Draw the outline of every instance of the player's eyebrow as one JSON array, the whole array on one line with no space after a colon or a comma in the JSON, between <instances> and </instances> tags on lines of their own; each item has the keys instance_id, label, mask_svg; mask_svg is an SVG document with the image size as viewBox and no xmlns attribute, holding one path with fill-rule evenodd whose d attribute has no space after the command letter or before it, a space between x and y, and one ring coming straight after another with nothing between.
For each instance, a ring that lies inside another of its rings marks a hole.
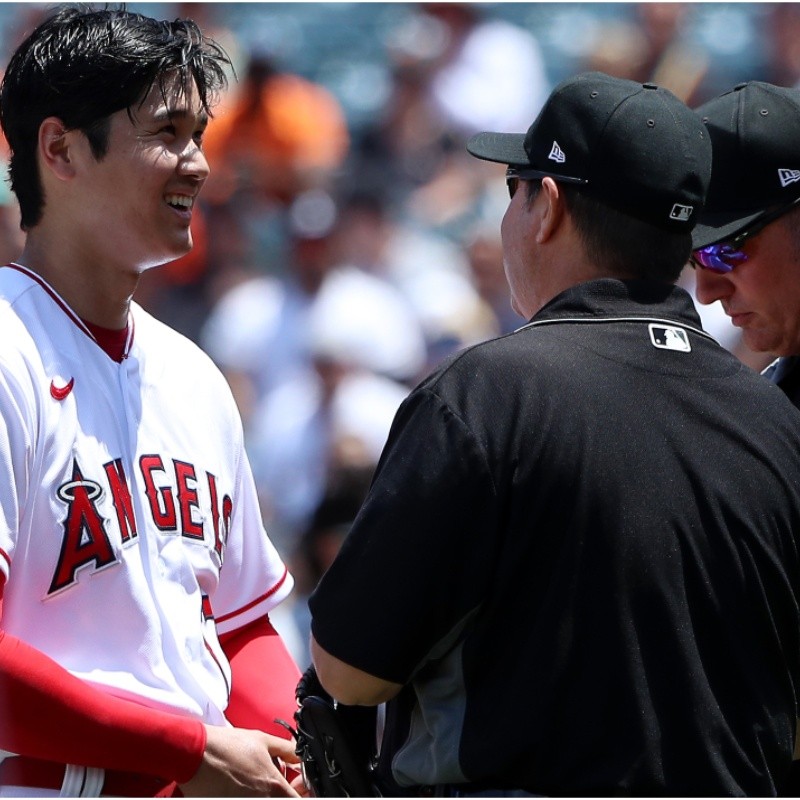
<instances>
[{"instance_id":1,"label":"player's eyebrow","mask_svg":"<svg viewBox=\"0 0 800 800\"><path fill-rule=\"evenodd\" d=\"M179 108L171 109L163 107L154 113L152 120L156 124L164 122L173 121L177 119L196 118L198 125L207 126L209 119L207 112L201 111L198 115L185 108Z\"/></svg>"}]
</instances>

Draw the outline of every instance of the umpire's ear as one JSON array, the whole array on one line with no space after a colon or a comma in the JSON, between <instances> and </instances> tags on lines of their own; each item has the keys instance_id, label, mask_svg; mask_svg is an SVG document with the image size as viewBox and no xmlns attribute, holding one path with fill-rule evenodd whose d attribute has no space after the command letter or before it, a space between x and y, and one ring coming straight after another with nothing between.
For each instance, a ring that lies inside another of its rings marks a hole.
<instances>
[{"instance_id":1,"label":"umpire's ear","mask_svg":"<svg viewBox=\"0 0 800 800\"><path fill-rule=\"evenodd\" d=\"M541 244L552 238L563 221L565 210L565 204L562 192L556 181L549 177L543 177L541 185L541 189L536 198L541 198L544 204L541 214L541 221L536 236L536 242Z\"/></svg>"},{"instance_id":2,"label":"umpire's ear","mask_svg":"<svg viewBox=\"0 0 800 800\"><path fill-rule=\"evenodd\" d=\"M61 180L68 180L75 175L75 168L70 158L70 147L72 139L76 132L68 130L61 119L54 117L47 117L41 124L39 128L38 149L42 167L47 169L57 178Z\"/></svg>"}]
</instances>

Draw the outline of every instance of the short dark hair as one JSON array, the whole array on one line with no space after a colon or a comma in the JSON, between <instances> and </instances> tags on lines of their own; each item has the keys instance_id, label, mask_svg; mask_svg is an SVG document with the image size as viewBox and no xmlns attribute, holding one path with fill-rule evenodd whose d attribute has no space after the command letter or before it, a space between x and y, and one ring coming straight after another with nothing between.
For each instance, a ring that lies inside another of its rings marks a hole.
<instances>
[{"instance_id":1,"label":"short dark hair","mask_svg":"<svg viewBox=\"0 0 800 800\"><path fill-rule=\"evenodd\" d=\"M191 20L161 21L125 10L124 6L99 10L83 5L61 7L40 24L21 44L11 58L0 86L0 121L11 151L9 170L11 187L18 199L21 211L21 226L25 231L40 222L44 200L36 158L39 126L48 115L60 118L68 130L79 130L87 136L93 155L99 160L106 154L110 115L143 101L155 83L164 94L167 75L177 74L179 91L186 92L194 81L204 111L208 113L227 84L225 66L231 63L226 53Z\"/></svg>"},{"instance_id":2,"label":"short dark hair","mask_svg":"<svg viewBox=\"0 0 800 800\"><path fill-rule=\"evenodd\" d=\"M689 260L692 245L691 232L672 232L635 218L604 203L582 192L580 188L559 182L559 188L589 258L596 266L612 275L675 283ZM540 190L541 180L527 181L527 200L531 203Z\"/></svg>"}]
</instances>

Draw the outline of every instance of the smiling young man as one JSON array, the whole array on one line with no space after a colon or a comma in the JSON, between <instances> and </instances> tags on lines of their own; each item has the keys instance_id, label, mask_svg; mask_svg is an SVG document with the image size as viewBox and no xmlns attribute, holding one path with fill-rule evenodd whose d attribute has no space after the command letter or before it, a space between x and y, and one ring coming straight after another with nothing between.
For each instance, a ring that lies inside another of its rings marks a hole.
<instances>
[{"instance_id":1,"label":"smiling young man","mask_svg":"<svg viewBox=\"0 0 800 800\"><path fill-rule=\"evenodd\" d=\"M388 701L377 777L386 794L438 796L761 796L773 794L790 769L800 668L800 436L788 399L703 332L690 295L674 285L691 252L691 234L712 170L710 142L699 118L666 89L588 72L557 85L527 133L483 133L467 143L473 156L506 165L511 198L502 223L503 254L513 306L528 321L512 334L468 348L446 361L411 393L398 412L368 495L339 553L311 598L313 658L322 686L341 703L370 705Z\"/></svg>"},{"instance_id":2,"label":"smiling young man","mask_svg":"<svg viewBox=\"0 0 800 800\"><path fill-rule=\"evenodd\" d=\"M10 181L19 201L26 244L18 261L0 269L0 779L0 796L92 796L203 795L295 795L275 762L297 760L275 717L291 718L298 672L266 614L291 590L292 580L263 529L236 406L223 377L199 348L144 312L132 299L142 272L190 251L192 210L209 170L202 149L203 133L216 95L224 86L225 54L190 21L161 22L121 10L63 9L48 18L19 46L6 69L0 93L0 121L11 148Z\"/></svg>"},{"instance_id":3,"label":"smiling young man","mask_svg":"<svg viewBox=\"0 0 800 800\"><path fill-rule=\"evenodd\" d=\"M800 141L796 133L800 122L800 90L754 81L740 85L696 109L708 129L713 147L712 176L706 208L693 234L693 263L696 268L697 298L706 305L719 300L735 326L741 328L744 341L752 350L782 356L765 373L788 394L796 406L800 407L800 217Z\"/></svg>"}]
</instances>

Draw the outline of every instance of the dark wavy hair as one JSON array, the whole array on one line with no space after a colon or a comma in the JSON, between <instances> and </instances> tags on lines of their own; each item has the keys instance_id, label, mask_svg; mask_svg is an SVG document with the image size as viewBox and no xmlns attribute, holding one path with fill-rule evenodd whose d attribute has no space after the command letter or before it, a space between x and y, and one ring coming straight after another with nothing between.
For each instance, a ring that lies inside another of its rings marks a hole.
<instances>
[{"instance_id":1,"label":"dark wavy hair","mask_svg":"<svg viewBox=\"0 0 800 800\"><path fill-rule=\"evenodd\" d=\"M36 158L39 126L47 116L59 117L68 130L79 130L87 136L93 154L99 161L107 152L110 115L141 103L155 84L165 96L166 80L178 75L178 91L186 93L194 82L204 111L208 114L227 84L225 67L231 63L226 53L191 20L160 21L119 7L98 9L83 5L59 7L26 38L12 56L0 86L0 123L11 150L9 171L11 186L21 206L21 227L26 231L40 222L44 200Z\"/></svg>"}]
</instances>

